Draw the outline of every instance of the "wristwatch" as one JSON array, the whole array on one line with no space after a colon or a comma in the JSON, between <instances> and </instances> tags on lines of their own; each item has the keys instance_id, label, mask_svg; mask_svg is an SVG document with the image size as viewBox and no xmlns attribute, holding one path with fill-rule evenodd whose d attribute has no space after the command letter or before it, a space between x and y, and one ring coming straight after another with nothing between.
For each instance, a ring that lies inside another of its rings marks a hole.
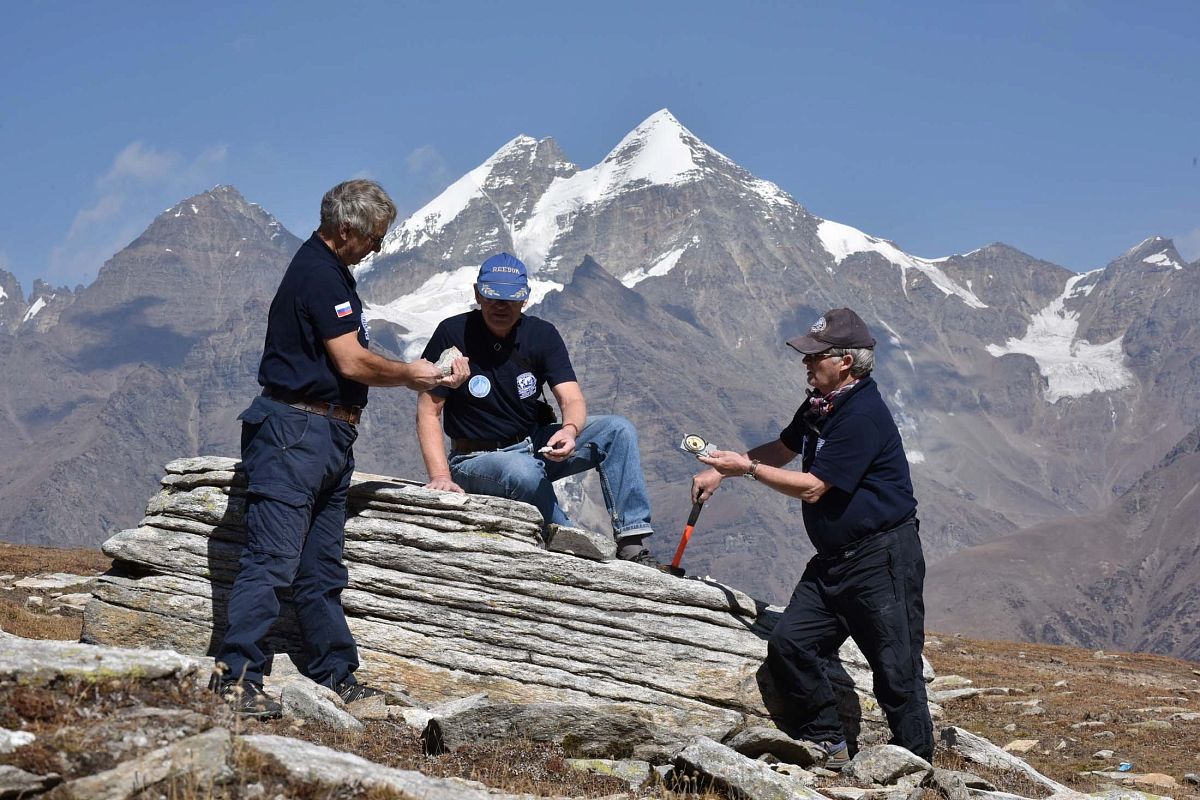
<instances>
[{"instance_id":1,"label":"wristwatch","mask_svg":"<svg viewBox=\"0 0 1200 800\"><path fill-rule=\"evenodd\" d=\"M757 480L756 471L761 462L757 458L750 461L750 466L744 474L743 476L753 480Z\"/></svg>"}]
</instances>

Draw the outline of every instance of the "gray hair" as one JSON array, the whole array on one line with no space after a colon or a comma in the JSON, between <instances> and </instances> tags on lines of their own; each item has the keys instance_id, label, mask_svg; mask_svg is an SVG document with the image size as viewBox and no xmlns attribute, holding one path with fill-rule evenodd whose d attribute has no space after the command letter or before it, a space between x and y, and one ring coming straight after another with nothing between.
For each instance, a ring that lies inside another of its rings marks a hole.
<instances>
[{"instance_id":1,"label":"gray hair","mask_svg":"<svg viewBox=\"0 0 1200 800\"><path fill-rule=\"evenodd\" d=\"M832 356L839 357L848 355L852 357L852 363L850 369L851 376L857 379L868 375L874 370L874 348L844 348L834 347L825 352Z\"/></svg>"},{"instance_id":2,"label":"gray hair","mask_svg":"<svg viewBox=\"0 0 1200 800\"><path fill-rule=\"evenodd\" d=\"M320 211L320 230L329 234L345 224L364 236L372 236L381 223L390 228L397 215L397 207L387 193L377 182L364 179L356 179L339 183L327 192L322 199Z\"/></svg>"}]
</instances>

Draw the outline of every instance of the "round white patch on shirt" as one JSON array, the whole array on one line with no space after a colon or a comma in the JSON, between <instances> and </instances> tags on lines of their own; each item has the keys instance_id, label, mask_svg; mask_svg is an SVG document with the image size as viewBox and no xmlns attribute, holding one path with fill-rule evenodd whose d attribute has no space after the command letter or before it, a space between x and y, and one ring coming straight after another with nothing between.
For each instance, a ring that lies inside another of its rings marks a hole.
<instances>
[{"instance_id":1,"label":"round white patch on shirt","mask_svg":"<svg viewBox=\"0 0 1200 800\"><path fill-rule=\"evenodd\" d=\"M469 391L475 398L484 398L491 392L491 382L485 375L476 375L471 378L468 384Z\"/></svg>"}]
</instances>

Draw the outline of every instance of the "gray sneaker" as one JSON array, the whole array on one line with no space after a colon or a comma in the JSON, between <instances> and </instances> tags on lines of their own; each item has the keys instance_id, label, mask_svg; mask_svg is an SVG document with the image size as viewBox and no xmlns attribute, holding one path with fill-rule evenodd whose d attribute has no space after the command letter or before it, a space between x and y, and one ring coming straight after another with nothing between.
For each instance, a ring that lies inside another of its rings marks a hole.
<instances>
[{"instance_id":1,"label":"gray sneaker","mask_svg":"<svg viewBox=\"0 0 1200 800\"><path fill-rule=\"evenodd\" d=\"M823 766L827 769L836 772L840 772L851 760L847 743L844 739L836 742L826 742L820 744L826 753L827 757Z\"/></svg>"}]
</instances>

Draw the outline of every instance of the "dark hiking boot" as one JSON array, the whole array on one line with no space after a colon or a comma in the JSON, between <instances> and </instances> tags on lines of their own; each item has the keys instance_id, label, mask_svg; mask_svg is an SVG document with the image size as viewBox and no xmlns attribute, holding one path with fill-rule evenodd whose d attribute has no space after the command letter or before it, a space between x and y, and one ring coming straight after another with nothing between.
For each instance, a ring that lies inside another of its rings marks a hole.
<instances>
[{"instance_id":1,"label":"dark hiking boot","mask_svg":"<svg viewBox=\"0 0 1200 800\"><path fill-rule=\"evenodd\" d=\"M261 720L276 719L282 717L282 706L265 693L260 683L244 681L220 681L215 688L216 694L233 709L237 714Z\"/></svg>"},{"instance_id":2,"label":"dark hiking boot","mask_svg":"<svg viewBox=\"0 0 1200 800\"><path fill-rule=\"evenodd\" d=\"M385 692L357 683L342 683L334 687L334 691L340 696L344 703L349 705L358 701L376 697L383 697L386 703L387 696Z\"/></svg>"},{"instance_id":3,"label":"dark hiking boot","mask_svg":"<svg viewBox=\"0 0 1200 800\"><path fill-rule=\"evenodd\" d=\"M835 772L839 772L849 763L851 759L847 743L843 740L835 742L825 742L820 745L827 755L826 761L823 766L827 769Z\"/></svg>"},{"instance_id":4,"label":"dark hiking boot","mask_svg":"<svg viewBox=\"0 0 1200 800\"><path fill-rule=\"evenodd\" d=\"M680 577L685 575L684 569L659 562L647 549L643 548L630 557L621 559L622 560L653 568L665 573Z\"/></svg>"}]
</instances>

